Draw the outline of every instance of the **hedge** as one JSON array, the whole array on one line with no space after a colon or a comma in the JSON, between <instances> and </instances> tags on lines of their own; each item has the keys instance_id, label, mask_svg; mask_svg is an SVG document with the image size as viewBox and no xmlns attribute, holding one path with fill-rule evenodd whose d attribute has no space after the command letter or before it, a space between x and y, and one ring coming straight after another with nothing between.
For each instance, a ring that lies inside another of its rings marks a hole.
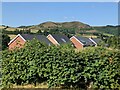
<instances>
[{"instance_id":1,"label":"hedge","mask_svg":"<svg viewBox=\"0 0 120 90\"><path fill-rule=\"evenodd\" d=\"M9 87L13 84L21 85L28 84L32 84L36 85L36 83L38 83L47 82L49 87L50 88L58 86L60 87L67 88L84 88L82 89L91 88L107 88L111 89L116 88L120 88L120 52L118 51L113 50L109 50L105 48L100 47L88 48L79 52L75 52L74 48L73 48L69 45L64 45L56 47L57 46L48 46L36 40L32 40L27 43L24 48L12 50L13 51L6 50L2 52L2 83L3 87Z\"/></svg>"}]
</instances>

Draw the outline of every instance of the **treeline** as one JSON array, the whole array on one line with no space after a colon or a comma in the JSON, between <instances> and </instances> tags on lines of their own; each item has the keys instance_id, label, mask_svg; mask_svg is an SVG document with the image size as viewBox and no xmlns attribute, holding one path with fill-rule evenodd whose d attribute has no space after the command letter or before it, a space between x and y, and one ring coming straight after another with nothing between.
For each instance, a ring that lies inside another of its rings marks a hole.
<instances>
[{"instance_id":1,"label":"treeline","mask_svg":"<svg viewBox=\"0 0 120 90\"><path fill-rule=\"evenodd\" d=\"M94 88L112 89L119 88L120 90L120 52L115 50L109 50L105 48L101 47L92 48L92 47L84 49L85 50L77 52L70 46L72 45L64 45L56 47L56 46L48 46L36 40L33 40L26 43L24 48L20 49L17 49L10 51L7 50L2 52L2 83L3 87L10 87L14 84L19 85L33 84L35 85L38 83L47 82L49 88L55 87L68 88L83 88L81 89Z\"/></svg>"},{"instance_id":2,"label":"treeline","mask_svg":"<svg viewBox=\"0 0 120 90\"><path fill-rule=\"evenodd\" d=\"M116 49L120 49L120 36L113 36L103 39L104 42L109 45L110 48Z\"/></svg>"},{"instance_id":3,"label":"treeline","mask_svg":"<svg viewBox=\"0 0 120 90\"><path fill-rule=\"evenodd\" d=\"M39 30L39 32L42 31L46 33L46 31L53 33L51 32L57 32L55 31L63 33L64 31L66 33L67 30L67 33L72 34L76 33L80 33L81 31L86 33L86 31L92 30L96 30L101 33L105 33L115 35L115 36L118 35L116 36L120 35L119 29L120 27L120 25L116 26L109 25L105 26L99 26L93 27L95 26L91 27L93 26L89 27L85 26L87 27L82 26L84 27L81 26L81 28L78 24L72 25L70 23L66 25L66 27L60 25L56 26L51 27L53 26L44 27L43 25L34 25L36 26L33 25L31 26L21 26L16 28L16 30L17 32L9 32L9 31L6 33L17 33L18 31L19 29L18 28L24 29L23 32L23 33L25 33L29 32L30 34L30 29L31 31L32 27L33 26L35 26L33 28L34 30ZM3 29L6 29L10 27L8 26L6 26L2 25L6 28ZM19 33L21 33L22 31L21 29Z\"/></svg>"},{"instance_id":4,"label":"treeline","mask_svg":"<svg viewBox=\"0 0 120 90\"><path fill-rule=\"evenodd\" d=\"M22 30L17 29L14 31L9 31L5 29L2 30L2 33L7 34L16 34L14 35L21 34L40 34L48 36L46 35L51 34L60 34L58 33L64 34L70 38L70 37L74 35L79 35L77 34L81 35L85 35L83 34L88 35L94 35L98 37L102 36L106 36L108 35L104 35L103 32L85 32L88 31L93 30L95 29L91 27L89 28L70 28L56 27L51 28L47 27L49 28L37 29L39 30L35 33L32 32L31 29L25 28ZM23 25L22 27L24 27ZM110 31L109 29L108 31Z\"/></svg>"},{"instance_id":5,"label":"treeline","mask_svg":"<svg viewBox=\"0 0 120 90\"><path fill-rule=\"evenodd\" d=\"M5 29L2 30L2 33L7 34L16 34L14 35L21 34L40 34L48 36L46 35L51 34L60 34L58 33L64 34L70 38L70 37L74 35L79 34L84 35L82 34L92 35L90 34L95 35L97 34L98 35L100 34L96 32L91 33L93 32L86 32L86 29L88 31L89 30L93 30L93 28L92 27L88 28L78 28L80 29L76 28L70 28L56 27L51 28L50 26L50 28L48 27L49 28L37 29L39 30L35 33L34 33L30 30L32 29L24 28L24 26L21 26L25 29L21 30L17 29L14 31L9 31Z\"/></svg>"},{"instance_id":6,"label":"treeline","mask_svg":"<svg viewBox=\"0 0 120 90\"><path fill-rule=\"evenodd\" d=\"M3 34L15 34L13 35L22 34L30 34L32 32L29 30L20 30L16 29L15 31L9 31L5 29L3 29L1 30Z\"/></svg>"},{"instance_id":7,"label":"treeline","mask_svg":"<svg viewBox=\"0 0 120 90\"><path fill-rule=\"evenodd\" d=\"M120 30L119 32L120 26L112 26L108 25L106 26L94 27L94 29L96 29L98 31L105 33L111 34L117 36L119 36L120 34Z\"/></svg>"}]
</instances>

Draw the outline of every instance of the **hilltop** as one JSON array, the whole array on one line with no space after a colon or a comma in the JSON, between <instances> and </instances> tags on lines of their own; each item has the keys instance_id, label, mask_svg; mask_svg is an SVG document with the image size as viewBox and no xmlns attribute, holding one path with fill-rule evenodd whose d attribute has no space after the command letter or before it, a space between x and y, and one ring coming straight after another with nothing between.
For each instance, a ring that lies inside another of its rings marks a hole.
<instances>
[{"instance_id":1,"label":"hilltop","mask_svg":"<svg viewBox=\"0 0 120 90\"><path fill-rule=\"evenodd\" d=\"M16 29L21 30L30 30L34 31L39 30L43 30L43 31L47 29L50 30L51 29L62 28L71 29L75 28L76 29L87 28L91 28L91 26L83 23L81 22L76 21L70 22L65 22L61 23L57 22L52 22L48 21L50 22L45 22L37 25L25 26L20 26L15 28L15 27L6 26L4 25L0 26L0 29L5 29L9 31L15 31Z\"/></svg>"},{"instance_id":2,"label":"hilltop","mask_svg":"<svg viewBox=\"0 0 120 90\"><path fill-rule=\"evenodd\" d=\"M90 26L86 24L76 21L70 22L65 22L61 23L57 22L52 22L48 21L50 22L45 22L37 25L27 26L21 26L17 28L25 28L34 29L38 29L51 28L58 28L56 27L60 28L58 27L69 28L89 28Z\"/></svg>"}]
</instances>

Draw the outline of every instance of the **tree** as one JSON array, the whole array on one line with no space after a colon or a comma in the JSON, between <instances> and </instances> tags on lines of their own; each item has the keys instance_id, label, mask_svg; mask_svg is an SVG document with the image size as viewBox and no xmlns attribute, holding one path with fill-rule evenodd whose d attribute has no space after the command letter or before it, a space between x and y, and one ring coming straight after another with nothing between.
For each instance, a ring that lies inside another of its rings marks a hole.
<instances>
[{"instance_id":1,"label":"tree","mask_svg":"<svg viewBox=\"0 0 120 90\"><path fill-rule=\"evenodd\" d=\"M110 45L110 47L118 49L120 49L120 42L119 44L120 37L114 36L110 37L106 40L106 43Z\"/></svg>"},{"instance_id":2,"label":"tree","mask_svg":"<svg viewBox=\"0 0 120 90\"><path fill-rule=\"evenodd\" d=\"M4 34L2 34L2 50L5 50L8 46L9 41L10 43L10 37L8 35Z\"/></svg>"}]
</instances>

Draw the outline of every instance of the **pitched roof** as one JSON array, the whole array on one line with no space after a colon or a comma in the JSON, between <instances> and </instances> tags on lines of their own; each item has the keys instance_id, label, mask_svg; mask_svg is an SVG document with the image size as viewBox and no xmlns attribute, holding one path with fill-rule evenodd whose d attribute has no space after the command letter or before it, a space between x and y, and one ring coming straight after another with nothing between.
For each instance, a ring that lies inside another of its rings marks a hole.
<instances>
[{"instance_id":1,"label":"pitched roof","mask_svg":"<svg viewBox=\"0 0 120 90\"><path fill-rule=\"evenodd\" d=\"M60 44L65 43L69 43L70 42L69 38L65 35L59 34L51 34L54 39Z\"/></svg>"},{"instance_id":2,"label":"pitched roof","mask_svg":"<svg viewBox=\"0 0 120 90\"><path fill-rule=\"evenodd\" d=\"M47 36L42 35L30 34L21 34L22 37L26 40L33 40L31 39L35 38L40 41L49 45L53 44L45 37Z\"/></svg>"},{"instance_id":3,"label":"pitched roof","mask_svg":"<svg viewBox=\"0 0 120 90\"><path fill-rule=\"evenodd\" d=\"M95 45L89 38L85 37L81 37L75 36L84 46L91 46Z\"/></svg>"},{"instance_id":4,"label":"pitched roof","mask_svg":"<svg viewBox=\"0 0 120 90\"><path fill-rule=\"evenodd\" d=\"M43 35L31 34L18 34L13 40L12 39L8 45L11 43L19 36L25 41L28 40L33 40L31 39L35 38L40 41L49 45L53 44L46 38L47 37Z\"/></svg>"},{"instance_id":5,"label":"pitched roof","mask_svg":"<svg viewBox=\"0 0 120 90\"><path fill-rule=\"evenodd\" d=\"M102 41L100 38L90 38L97 44Z\"/></svg>"}]
</instances>

